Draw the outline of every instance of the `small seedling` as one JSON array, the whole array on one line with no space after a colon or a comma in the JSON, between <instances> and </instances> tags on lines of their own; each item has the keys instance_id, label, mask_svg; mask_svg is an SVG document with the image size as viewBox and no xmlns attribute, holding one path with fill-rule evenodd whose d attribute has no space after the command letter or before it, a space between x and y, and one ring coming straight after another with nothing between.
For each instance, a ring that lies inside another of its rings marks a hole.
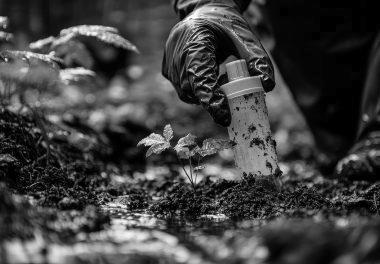
<instances>
[{"instance_id":1,"label":"small seedling","mask_svg":"<svg viewBox=\"0 0 380 264\"><path fill-rule=\"evenodd\" d=\"M179 139L174 146L171 142L174 136L174 134L171 125L169 124L165 126L162 135L154 133L143 139L138 144L138 146L144 146L149 147L146 154L146 158L154 154L160 154L166 150L174 151L185 174L189 180L195 192L197 182L198 172L204 168L204 165L201 165L203 158L215 154L224 149L231 148L234 144L230 140L209 138L204 140L201 145L198 145L196 136L189 134ZM187 171L185 166L186 162L190 167Z\"/></svg>"}]
</instances>

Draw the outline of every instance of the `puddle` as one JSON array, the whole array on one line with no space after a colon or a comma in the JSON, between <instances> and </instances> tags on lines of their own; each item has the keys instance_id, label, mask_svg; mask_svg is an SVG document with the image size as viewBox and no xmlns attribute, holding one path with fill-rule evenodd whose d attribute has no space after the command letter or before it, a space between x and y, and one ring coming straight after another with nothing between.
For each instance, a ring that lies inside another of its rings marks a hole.
<instances>
[{"instance_id":1,"label":"puddle","mask_svg":"<svg viewBox=\"0 0 380 264\"><path fill-rule=\"evenodd\" d=\"M185 219L178 218L168 219L159 219L145 210L129 210L128 207L120 203L111 202L101 207L102 211L106 212L111 218L111 229L125 230L126 229L138 228L160 230L171 233L184 238L188 238L189 235L194 236L205 234L214 235L222 235L226 229L236 229L236 224L223 214L207 215L203 215L195 221L189 221Z\"/></svg>"}]
</instances>

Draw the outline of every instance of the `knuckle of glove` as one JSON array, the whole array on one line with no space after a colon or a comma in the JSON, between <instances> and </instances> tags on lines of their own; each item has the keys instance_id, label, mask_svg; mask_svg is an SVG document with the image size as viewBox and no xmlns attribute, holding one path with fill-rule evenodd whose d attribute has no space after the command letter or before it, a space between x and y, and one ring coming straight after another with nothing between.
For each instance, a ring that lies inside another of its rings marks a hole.
<instances>
[{"instance_id":1,"label":"knuckle of glove","mask_svg":"<svg viewBox=\"0 0 380 264\"><path fill-rule=\"evenodd\" d=\"M263 87L266 92L272 91L275 86L275 82L274 71L273 66L269 58L269 57L266 56L261 58L260 57L256 57L249 61L248 66L251 75L254 76L259 76L261 80Z\"/></svg>"},{"instance_id":2,"label":"knuckle of glove","mask_svg":"<svg viewBox=\"0 0 380 264\"><path fill-rule=\"evenodd\" d=\"M222 126L226 127L230 125L231 121L231 115L229 107L227 98L223 92L219 89L217 89L214 93L210 101L209 105L207 109L215 121L217 123Z\"/></svg>"}]
</instances>

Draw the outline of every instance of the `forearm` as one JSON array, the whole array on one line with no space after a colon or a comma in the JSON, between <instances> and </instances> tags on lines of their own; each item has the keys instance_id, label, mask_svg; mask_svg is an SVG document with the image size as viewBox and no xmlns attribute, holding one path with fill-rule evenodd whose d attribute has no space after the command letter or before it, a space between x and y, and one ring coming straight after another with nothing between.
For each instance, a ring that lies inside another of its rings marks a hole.
<instances>
[{"instance_id":1,"label":"forearm","mask_svg":"<svg viewBox=\"0 0 380 264\"><path fill-rule=\"evenodd\" d=\"M182 19L188 15L190 13L196 8L205 4L216 2L214 3L223 3L235 5L237 9L241 12L244 12L248 6L251 0L172 0L172 3L174 7L176 13L179 15L180 19Z\"/></svg>"}]
</instances>

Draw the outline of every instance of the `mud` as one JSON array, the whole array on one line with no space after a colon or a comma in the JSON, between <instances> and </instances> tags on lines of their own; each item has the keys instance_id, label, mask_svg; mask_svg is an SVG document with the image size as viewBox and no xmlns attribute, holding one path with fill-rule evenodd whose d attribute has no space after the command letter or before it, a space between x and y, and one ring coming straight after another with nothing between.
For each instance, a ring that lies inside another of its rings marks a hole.
<instances>
[{"instance_id":1,"label":"mud","mask_svg":"<svg viewBox=\"0 0 380 264\"><path fill-rule=\"evenodd\" d=\"M44 206L57 206L61 209L82 209L89 204L97 205L101 200L107 199L107 194L96 188L107 183L106 174L102 161L97 158L99 152L84 152L75 145L69 142L68 137L56 137L56 135L64 135L63 131L44 120L45 124L43 130L31 116L18 115L2 108L0 115L0 149L1 163L0 180L6 183L10 188L18 193L32 196L40 204ZM50 136L49 142L44 140L44 136ZM49 130L44 132L45 128ZM105 177L101 176L102 172Z\"/></svg>"},{"instance_id":2,"label":"mud","mask_svg":"<svg viewBox=\"0 0 380 264\"><path fill-rule=\"evenodd\" d=\"M250 147L256 146L262 149L265 149L265 145L263 140L259 138L255 138L251 140L250 143Z\"/></svg>"},{"instance_id":3,"label":"mud","mask_svg":"<svg viewBox=\"0 0 380 264\"><path fill-rule=\"evenodd\" d=\"M170 156L157 162L161 167L147 167L145 172L126 171L107 162L107 157L95 149L85 152L62 137L58 140L52 136L50 143L50 158L46 159L47 147L37 123L30 117L2 110L0 117L1 132L0 169L1 180L0 191L0 256L3 263L18 263L21 257L35 263L31 258L60 263L96 263L97 259L108 259L111 264L127 259L134 263L158 262L185 263L370 263L380 259L378 253L380 237L379 228L380 183L353 182L321 175L314 164L294 159L280 164L284 173L280 178L281 188L262 178L246 177L242 181L224 180L228 167L221 167L217 174L211 175L206 171L201 175L195 191L180 173L180 169ZM47 122L49 131L60 130Z\"/></svg>"},{"instance_id":4,"label":"mud","mask_svg":"<svg viewBox=\"0 0 380 264\"><path fill-rule=\"evenodd\" d=\"M226 181L219 181L211 183L206 179L197 186L197 192L193 193L189 186L180 185L172 189L160 199L150 208L152 212L160 216L174 216L191 218L204 214L216 214L221 213L236 221L251 219L258 219L267 220L279 217L296 218L306 218L317 216L327 218L336 216L363 215L361 216L378 215L377 205L380 201L377 195L371 197L374 189L379 189L378 185L371 185L367 183L359 183L343 182L339 183L335 180L322 180L318 183L292 179L284 181L279 193L276 186L271 181L263 180L258 181L251 177L247 177L243 182Z\"/></svg>"}]
</instances>

